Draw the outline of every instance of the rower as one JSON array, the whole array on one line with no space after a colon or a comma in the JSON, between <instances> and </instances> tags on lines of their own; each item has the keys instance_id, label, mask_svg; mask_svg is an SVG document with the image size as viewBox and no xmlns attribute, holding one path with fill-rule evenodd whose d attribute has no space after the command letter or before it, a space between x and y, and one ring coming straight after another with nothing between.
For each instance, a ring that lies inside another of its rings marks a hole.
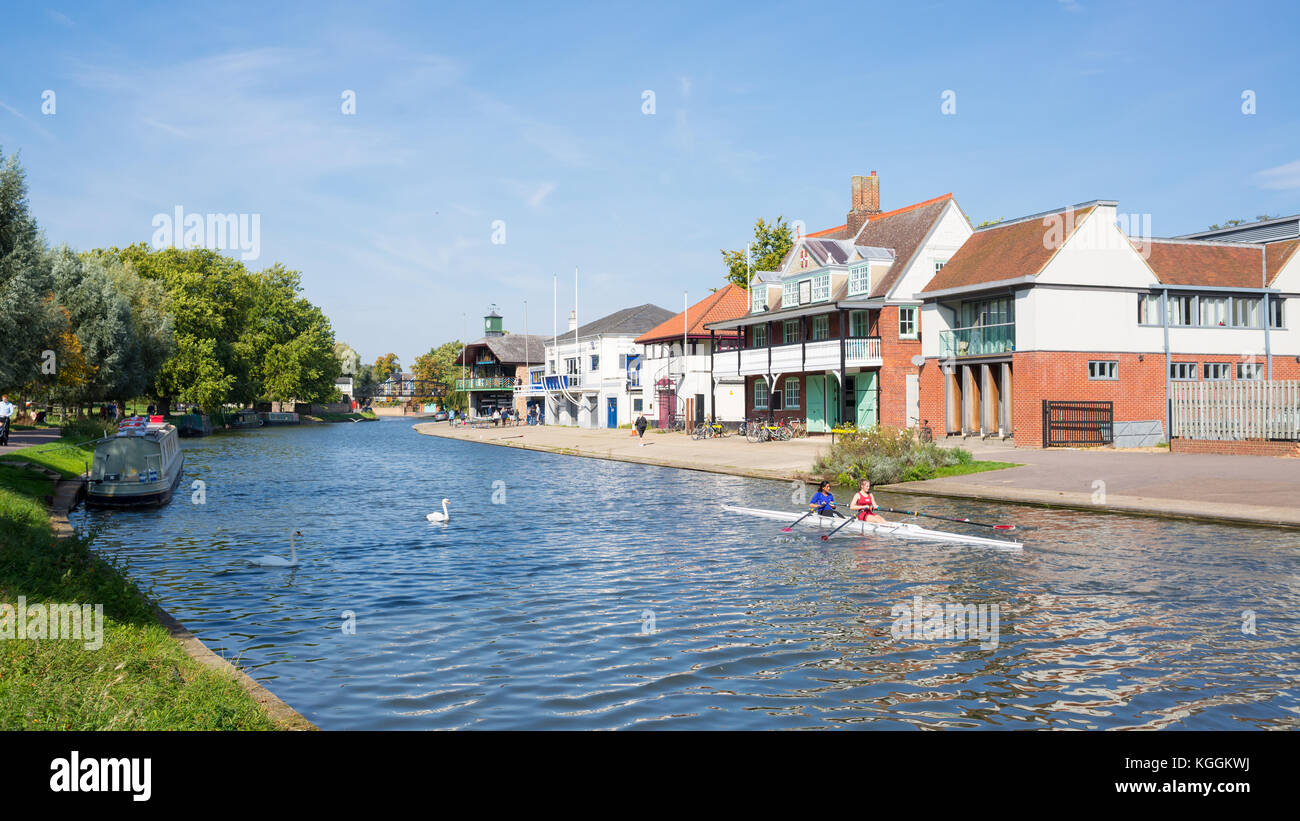
<instances>
[{"instance_id":1,"label":"rower","mask_svg":"<svg viewBox=\"0 0 1300 821\"><path fill-rule=\"evenodd\" d=\"M815 511L822 516L832 517L836 515L834 496L831 492L831 483L828 481L823 481L819 486L818 492L813 496L809 504L810 511Z\"/></svg>"},{"instance_id":2,"label":"rower","mask_svg":"<svg viewBox=\"0 0 1300 821\"><path fill-rule=\"evenodd\" d=\"M856 518L862 521L876 523L889 523L886 519L874 512L878 507L870 491L871 485L869 479L863 478L860 483L859 490L850 503L850 512L856 512Z\"/></svg>"}]
</instances>

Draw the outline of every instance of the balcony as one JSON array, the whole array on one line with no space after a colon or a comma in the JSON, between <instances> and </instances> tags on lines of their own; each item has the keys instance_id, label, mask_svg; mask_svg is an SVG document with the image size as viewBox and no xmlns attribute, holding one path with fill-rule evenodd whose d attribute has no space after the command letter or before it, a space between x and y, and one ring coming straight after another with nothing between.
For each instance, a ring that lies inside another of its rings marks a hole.
<instances>
[{"instance_id":1,"label":"balcony","mask_svg":"<svg viewBox=\"0 0 1300 821\"><path fill-rule=\"evenodd\" d=\"M940 358L1007 354L1015 350L1015 322L960 328L940 333Z\"/></svg>"},{"instance_id":2,"label":"balcony","mask_svg":"<svg viewBox=\"0 0 1300 821\"><path fill-rule=\"evenodd\" d=\"M545 375L541 377L541 383L530 385L527 392L549 392L582 388L583 376L575 374L566 375Z\"/></svg>"},{"instance_id":3,"label":"balcony","mask_svg":"<svg viewBox=\"0 0 1300 821\"><path fill-rule=\"evenodd\" d=\"M843 362L846 367L880 367L884 364L881 355L881 341L879 337L822 340L776 346L770 348L770 371L774 374L807 371L837 370L841 363L841 349L843 349ZM741 350L738 358L735 351L717 353L714 358L714 374L719 377L769 374L769 348L752 348Z\"/></svg>"},{"instance_id":4,"label":"balcony","mask_svg":"<svg viewBox=\"0 0 1300 821\"><path fill-rule=\"evenodd\" d=\"M463 392L469 391L500 390L512 390L516 384L516 379L512 377L496 376L498 377L479 377L460 379L456 379L456 390Z\"/></svg>"}]
</instances>

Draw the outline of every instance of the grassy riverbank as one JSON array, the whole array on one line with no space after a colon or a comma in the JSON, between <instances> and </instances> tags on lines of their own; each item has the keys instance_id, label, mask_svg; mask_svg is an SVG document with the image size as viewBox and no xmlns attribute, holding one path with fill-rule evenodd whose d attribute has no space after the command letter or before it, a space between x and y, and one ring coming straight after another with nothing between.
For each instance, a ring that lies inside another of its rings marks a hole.
<instances>
[{"instance_id":1,"label":"grassy riverbank","mask_svg":"<svg viewBox=\"0 0 1300 821\"><path fill-rule=\"evenodd\" d=\"M103 605L102 647L86 650L86 640L12 637L15 626L0 619L0 730L217 729L275 729L265 710L230 676L204 667L189 656L158 619L149 601L115 564L94 554L89 538L56 539L42 497L52 493L54 482L41 474L5 462L24 461L46 465L66 476L81 474L90 452L63 441L13 452L0 459L0 603L16 607L21 596L29 607L40 602Z\"/></svg>"},{"instance_id":2,"label":"grassy riverbank","mask_svg":"<svg viewBox=\"0 0 1300 821\"><path fill-rule=\"evenodd\" d=\"M887 485L963 475L1020 466L1015 463L975 460L971 453L961 448L946 448L932 442L921 442L913 431L881 427L845 433L813 464L813 472L842 485L855 487L860 479L867 478L875 485Z\"/></svg>"}]
</instances>

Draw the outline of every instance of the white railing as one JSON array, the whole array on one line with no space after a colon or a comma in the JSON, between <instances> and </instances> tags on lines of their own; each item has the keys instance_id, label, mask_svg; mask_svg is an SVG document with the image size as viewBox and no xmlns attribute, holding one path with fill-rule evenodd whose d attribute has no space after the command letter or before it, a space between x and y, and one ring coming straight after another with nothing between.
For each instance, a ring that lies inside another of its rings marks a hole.
<instances>
[{"instance_id":1,"label":"white railing","mask_svg":"<svg viewBox=\"0 0 1300 821\"><path fill-rule=\"evenodd\" d=\"M882 360L881 349L881 340L877 336L845 340L845 351L846 365L881 364Z\"/></svg>"},{"instance_id":2,"label":"white railing","mask_svg":"<svg viewBox=\"0 0 1300 821\"><path fill-rule=\"evenodd\" d=\"M1218 381L1175 382L1171 384L1170 428L1172 436L1193 439L1223 440L1267 439L1300 441L1300 380L1226 380Z\"/></svg>"},{"instance_id":3,"label":"white railing","mask_svg":"<svg viewBox=\"0 0 1300 821\"><path fill-rule=\"evenodd\" d=\"M841 340L824 340L807 343L804 359L805 370L839 369L840 363Z\"/></svg>"},{"instance_id":4,"label":"white railing","mask_svg":"<svg viewBox=\"0 0 1300 821\"><path fill-rule=\"evenodd\" d=\"M838 369L841 361L841 344L844 349L844 365L858 367L882 366L880 338L872 337L841 340L836 339L778 346L770 348L770 369L772 373L790 373L805 370L809 371ZM753 348L740 351L738 368L736 351L720 352L714 356L713 371L715 376L745 376L769 373L769 348Z\"/></svg>"},{"instance_id":5,"label":"white railing","mask_svg":"<svg viewBox=\"0 0 1300 821\"><path fill-rule=\"evenodd\" d=\"M774 347L771 350L771 370L772 374L796 372L802 369L802 347L799 343Z\"/></svg>"}]
</instances>

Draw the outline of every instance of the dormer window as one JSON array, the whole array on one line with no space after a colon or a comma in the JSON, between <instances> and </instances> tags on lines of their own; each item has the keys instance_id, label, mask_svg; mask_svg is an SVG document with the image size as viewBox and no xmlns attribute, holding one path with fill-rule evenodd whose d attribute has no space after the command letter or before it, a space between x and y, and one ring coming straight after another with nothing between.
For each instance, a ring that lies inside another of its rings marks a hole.
<instances>
[{"instance_id":1,"label":"dormer window","mask_svg":"<svg viewBox=\"0 0 1300 821\"><path fill-rule=\"evenodd\" d=\"M751 297L751 308L752 312L762 312L766 306L766 285L759 284L752 292Z\"/></svg>"},{"instance_id":2,"label":"dormer window","mask_svg":"<svg viewBox=\"0 0 1300 821\"><path fill-rule=\"evenodd\" d=\"M849 295L864 295L868 293L870 288L870 268L868 264L864 264L850 269L848 292Z\"/></svg>"}]
</instances>

